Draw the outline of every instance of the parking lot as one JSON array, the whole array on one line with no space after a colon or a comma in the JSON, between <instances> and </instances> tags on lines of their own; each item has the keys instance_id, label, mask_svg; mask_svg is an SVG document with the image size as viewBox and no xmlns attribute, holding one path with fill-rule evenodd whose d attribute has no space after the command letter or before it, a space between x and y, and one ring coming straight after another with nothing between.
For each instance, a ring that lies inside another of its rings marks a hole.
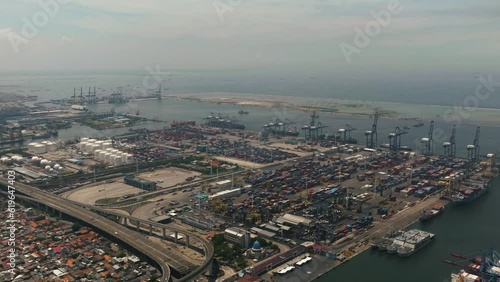
<instances>
[{"instance_id":1,"label":"parking lot","mask_svg":"<svg viewBox=\"0 0 500 282\"><path fill-rule=\"evenodd\" d=\"M201 175L200 173L192 171L188 171L174 168L166 168L162 169L159 169L152 171L143 172L138 175L139 178L153 182L157 182L157 188L159 189L164 188L173 187L181 183L186 182L186 179L191 178L197 177Z\"/></svg>"}]
</instances>

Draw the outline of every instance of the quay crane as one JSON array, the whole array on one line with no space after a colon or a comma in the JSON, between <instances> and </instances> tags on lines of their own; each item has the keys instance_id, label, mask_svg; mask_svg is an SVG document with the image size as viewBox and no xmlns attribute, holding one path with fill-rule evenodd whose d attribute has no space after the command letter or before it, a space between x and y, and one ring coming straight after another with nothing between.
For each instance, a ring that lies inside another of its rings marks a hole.
<instances>
[{"instance_id":1,"label":"quay crane","mask_svg":"<svg viewBox=\"0 0 500 282\"><path fill-rule=\"evenodd\" d=\"M444 153L443 155L446 157L454 158L456 155L456 125L453 125L452 134L449 140L449 141L443 143Z\"/></svg>"},{"instance_id":2,"label":"quay crane","mask_svg":"<svg viewBox=\"0 0 500 282\"><path fill-rule=\"evenodd\" d=\"M476 129L475 137L473 141L473 144L469 145L466 146L467 150L468 160L475 161L476 161L479 156L480 147L479 142L480 128L479 125Z\"/></svg>"},{"instance_id":3,"label":"quay crane","mask_svg":"<svg viewBox=\"0 0 500 282\"><path fill-rule=\"evenodd\" d=\"M340 141L345 144L353 144L357 143L357 140L353 139L350 134L351 132L356 130L356 128L354 128L348 124L347 125L346 123L345 128L338 129L339 137Z\"/></svg>"},{"instance_id":4,"label":"quay crane","mask_svg":"<svg viewBox=\"0 0 500 282\"><path fill-rule=\"evenodd\" d=\"M316 122L319 117L315 110L313 112L310 117L311 117L311 120L309 125L305 125L301 128L304 132L305 138L307 140L319 140L323 138L324 137L323 133L323 129L329 127L325 125L324 125L320 122Z\"/></svg>"},{"instance_id":5,"label":"quay crane","mask_svg":"<svg viewBox=\"0 0 500 282\"><path fill-rule=\"evenodd\" d=\"M371 130L365 132L366 140L366 147L369 148L375 148L377 145L377 126L379 115L378 111L375 111L374 117L374 121Z\"/></svg>"},{"instance_id":6,"label":"quay crane","mask_svg":"<svg viewBox=\"0 0 500 282\"><path fill-rule=\"evenodd\" d=\"M421 139L421 143L423 144L422 153L424 155L432 155L433 153L434 148L433 139L434 121L431 121L428 136Z\"/></svg>"},{"instance_id":7,"label":"quay crane","mask_svg":"<svg viewBox=\"0 0 500 282\"><path fill-rule=\"evenodd\" d=\"M465 280L460 280L463 273L466 277L469 273L477 276L482 280L477 280L475 281L492 282L500 282L500 253L493 249L489 249L484 251L468 255L452 254L450 255L457 259L453 261L449 260L443 260L443 262L456 266L460 267L462 270L460 274L456 275L456 276L460 277L455 281L463 281Z\"/></svg>"},{"instance_id":8,"label":"quay crane","mask_svg":"<svg viewBox=\"0 0 500 282\"><path fill-rule=\"evenodd\" d=\"M401 148L401 136L408 133L407 131L400 130L399 126L398 128L397 126L395 130L396 131L389 133L388 139L389 137L389 146L390 150L394 150L394 151L402 149Z\"/></svg>"}]
</instances>

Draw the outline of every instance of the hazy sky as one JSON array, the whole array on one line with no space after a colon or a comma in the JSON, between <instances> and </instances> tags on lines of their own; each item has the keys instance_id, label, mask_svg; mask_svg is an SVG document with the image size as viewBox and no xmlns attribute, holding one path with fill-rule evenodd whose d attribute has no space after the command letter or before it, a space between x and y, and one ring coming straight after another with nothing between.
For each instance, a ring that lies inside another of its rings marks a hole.
<instances>
[{"instance_id":1,"label":"hazy sky","mask_svg":"<svg viewBox=\"0 0 500 282\"><path fill-rule=\"evenodd\" d=\"M343 41L352 45L356 27L364 29L366 23L373 20L371 13L385 9L390 0L149 0L41 0L42 3L57 3L58 11L48 17L48 23L37 28L33 38L24 38L25 18L36 27L35 14L43 25L44 10L38 0L0 0L0 71L23 70L138 69L159 64L162 68L225 69L251 69L267 67L288 67L292 69L331 69L335 71L350 70L421 70L435 72L462 70L472 72L499 69L500 55L500 0L400 0L402 11L391 16L391 20L369 44L351 57L351 63L347 62L339 46ZM17 53L11 41L17 42Z\"/></svg>"}]
</instances>

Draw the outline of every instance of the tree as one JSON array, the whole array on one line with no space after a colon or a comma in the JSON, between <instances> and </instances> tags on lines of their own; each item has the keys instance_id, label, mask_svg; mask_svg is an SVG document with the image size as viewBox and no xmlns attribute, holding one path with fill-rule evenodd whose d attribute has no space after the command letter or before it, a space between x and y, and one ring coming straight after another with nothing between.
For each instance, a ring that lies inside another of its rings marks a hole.
<instances>
[{"instance_id":1,"label":"tree","mask_svg":"<svg viewBox=\"0 0 500 282\"><path fill-rule=\"evenodd\" d=\"M72 231L74 232L79 231L82 227L82 226L79 222L75 222L71 227Z\"/></svg>"}]
</instances>

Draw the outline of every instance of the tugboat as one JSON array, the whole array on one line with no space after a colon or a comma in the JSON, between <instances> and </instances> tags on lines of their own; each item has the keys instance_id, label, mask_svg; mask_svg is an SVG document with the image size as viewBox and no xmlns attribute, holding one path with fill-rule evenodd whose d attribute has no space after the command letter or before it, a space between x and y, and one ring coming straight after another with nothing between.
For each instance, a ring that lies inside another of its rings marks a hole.
<instances>
[{"instance_id":1,"label":"tugboat","mask_svg":"<svg viewBox=\"0 0 500 282\"><path fill-rule=\"evenodd\" d=\"M420 219L421 222L425 222L435 217L440 214L441 214L444 209L444 206L440 205L435 205L431 210L427 211L422 211L422 213L419 219Z\"/></svg>"},{"instance_id":2,"label":"tugboat","mask_svg":"<svg viewBox=\"0 0 500 282\"><path fill-rule=\"evenodd\" d=\"M243 115L249 114L249 112L248 111L240 110L238 113L238 114Z\"/></svg>"}]
</instances>

